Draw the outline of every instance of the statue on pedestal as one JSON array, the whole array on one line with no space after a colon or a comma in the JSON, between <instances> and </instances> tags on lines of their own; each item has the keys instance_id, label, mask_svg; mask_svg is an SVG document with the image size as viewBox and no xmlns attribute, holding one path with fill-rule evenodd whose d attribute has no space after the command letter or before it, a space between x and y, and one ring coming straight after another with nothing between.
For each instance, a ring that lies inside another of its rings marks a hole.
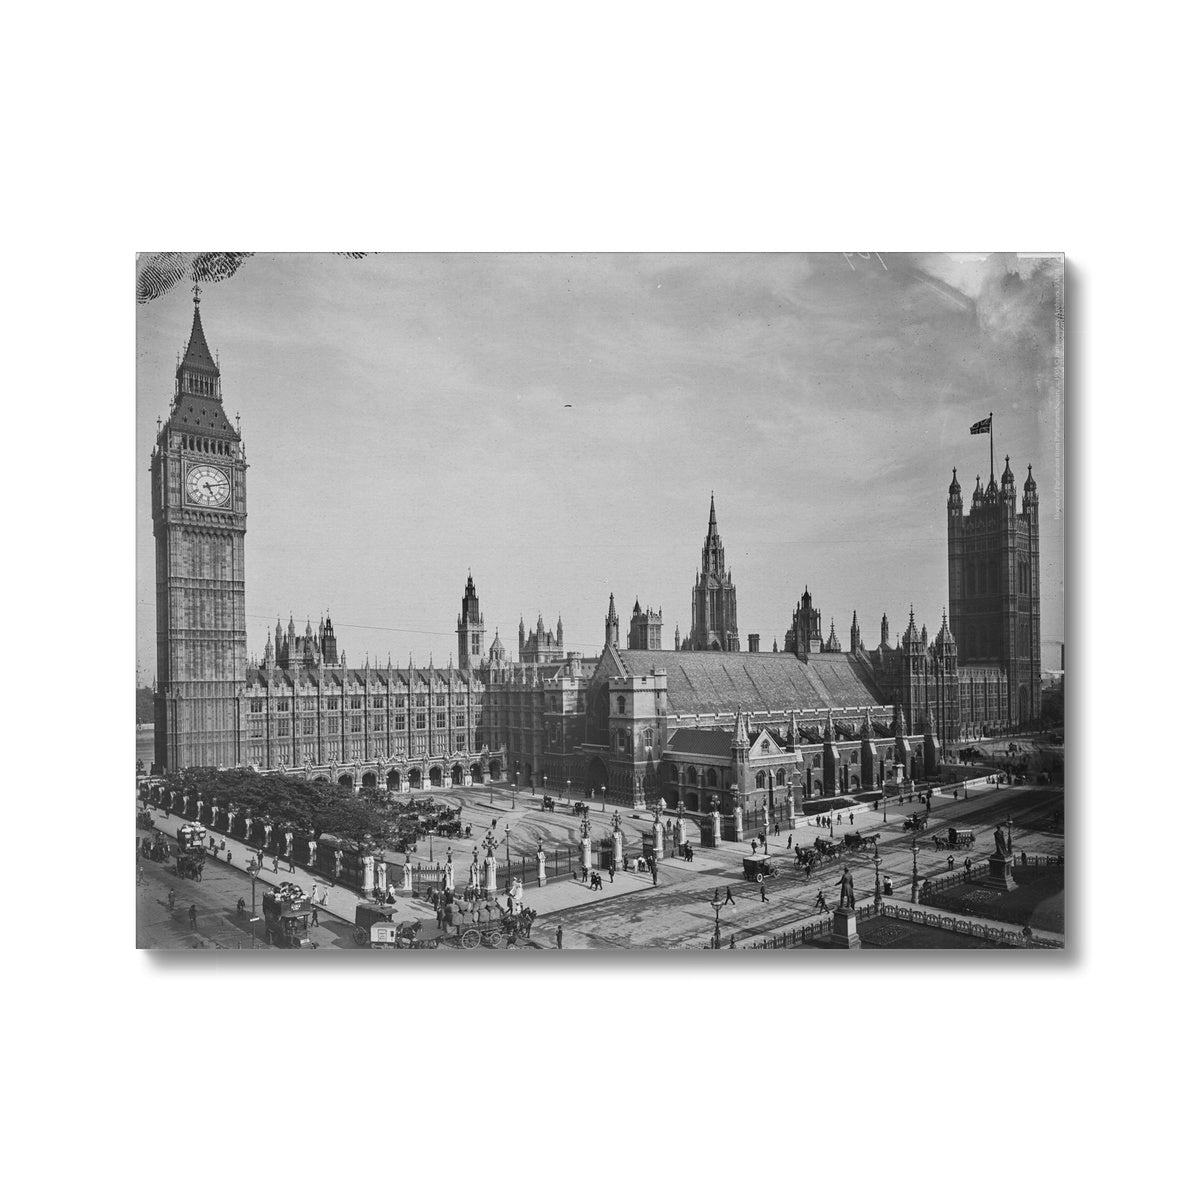
<instances>
[{"instance_id":1,"label":"statue on pedestal","mask_svg":"<svg viewBox=\"0 0 1200 1200\"><path fill-rule=\"evenodd\" d=\"M853 909L855 905L855 895L852 877L847 866L843 871L840 883L840 894L839 907Z\"/></svg>"},{"instance_id":2,"label":"statue on pedestal","mask_svg":"<svg viewBox=\"0 0 1200 1200\"><path fill-rule=\"evenodd\" d=\"M1000 856L1005 857L1009 854L1009 850L1006 844L1005 833L1001 825L996 825L994 833L996 851Z\"/></svg>"}]
</instances>

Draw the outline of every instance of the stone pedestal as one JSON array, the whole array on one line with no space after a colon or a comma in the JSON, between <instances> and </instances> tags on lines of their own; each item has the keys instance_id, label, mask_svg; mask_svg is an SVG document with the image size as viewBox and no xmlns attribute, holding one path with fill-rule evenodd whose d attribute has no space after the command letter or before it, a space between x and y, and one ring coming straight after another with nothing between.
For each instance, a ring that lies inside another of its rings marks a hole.
<instances>
[{"instance_id":1,"label":"stone pedestal","mask_svg":"<svg viewBox=\"0 0 1200 1200\"><path fill-rule=\"evenodd\" d=\"M362 860L362 871L361 890L365 893L370 893L376 885L375 872L375 866L374 857L367 855Z\"/></svg>"},{"instance_id":2,"label":"stone pedestal","mask_svg":"<svg viewBox=\"0 0 1200 1200\"><path fill-rule=\"evenodd\" d=\"M544 852L539 850L537 854L537 868L538 886L541 887L545 885L546 879L546 857Z\"/></svg>"},{"instance_id":3,"label":"stone pedestal","mask_svg":"<svg viewBox=\"0 0 1200 1200\"><path fill-rule=\"evenodd\" d=\"M740 806L735 806L733 814L734 827L733 834L733 840L740 843L743 839L743 814Z\"/></svg>"},{"instance_id":4,"label":"stone pedestal","mask_svg":"<svg viewBox=\"0 0 1200 1200\"><path fill-rule=\"evenodd\" d=\"M660 821L656 820L653 826L653 842L656 858L661 859L663 855L664 838L663 837L663 827Z\"/></svg>"},{"instance_id":5,"label":"stone pedestal","mask_svg":"<svg viewBox=\"0 0 1200 1200\"><path fill-rule=\"evenodd\" d=\"M785 820L788 828L794 831L797 827L794 800L790 790L790 788L785 801Z\"/></svg>"},{"instance_id":6,"label":"stone pedestal","mask_svg":"<svg viewBox=\"0 0 1200 1200\"><path fill-rule=\"evenodd\" d=\"M1018 885L1013 878L1012 872L1014 859L1012 855L1004 855L996 851L988 859L989 871L988 876L977 881L980 886L994 890L1007 892L1016 889Z\"/></svg>"},{"instance_id":7,"label":"stone pedestal","mask_svg":"<svg viewBox=\"0 0 1200 1200\"><path fill-rule=\"evenodd\" d=\"M485 860L484 867L484 889L486 897L490 899L495 897L497 889L497 864L495 858L490 856Z\"/></svg>"},{"instance_id":8,"label":"stone pedestal","mask_svg":"<svg viewBox=\"0 0 1200 1200\"><path fill-rule=\"evenodd\" d=\"M411 896L413 887L413 873L411 863L406 861L403 865L402 870L402 886L401 890L406 894Z\"/></svg>"},{"instance_id":9,"label":"stone pedestal","mask_svg":"<svg viewBox=\"0 0 1200 1200\"><path fill-rule=\"evenodd\" d=\"M721 815L718 810L714 810L710 815L712 830L712 840L714 846L720 845L722 841L721 820Z\"/></svg>"},{"instance_id":10,"label":"stone pedestal","mask_svg":"<svg viewBox=\"0 0 1200 1200\"><path fill-rule=\"evenodd\" d=\"M623 834L618 830L614 830L612 837L613 847L613 865L615 870L621 870L623 862Z\"/></svg>"},{"instance_id":11,"label":"stone pedestal","mask_svg":"<svg viewBox=\"0 0 1200 1200\"><path fill-rule=\"evenodd\" d=\"M838 907L833 914L833 923L832 942L837 948L854 949L861 948L861 942L856 929L856 912L852 909Z\"/></svg>"},{"instance_id":12,"label":"stone pedestal","mask_svg":"<svg viewBox=\"0 0 1200 1200\"><path fill-rule=\"evenodd\" d=\"M585 873L590 873L592 869L592 847L590 838L583 838L580 843L582 866Z\"/></svg>"}]
</instances>

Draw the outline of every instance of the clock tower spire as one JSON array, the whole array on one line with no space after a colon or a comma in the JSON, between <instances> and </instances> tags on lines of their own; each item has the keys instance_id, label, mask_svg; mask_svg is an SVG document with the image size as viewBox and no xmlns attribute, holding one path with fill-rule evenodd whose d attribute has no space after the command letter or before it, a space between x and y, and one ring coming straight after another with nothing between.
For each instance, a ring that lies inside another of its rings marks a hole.
<instances>
[{"instance_id":1,"label":"clock tower spire","mask_svg":"<svg viewBox=\"0 0 1200 1200\"><path fill-rule=\"evenodd\" d=\"M193 288L194 313L189 341L176 369L175 389L168 418L160 426L151 459L153 520L156 549L157 685L155 700L155 766L160 770L177 771L189 766L234 767L243 757L244 723L241 710L246 660L244 541L246 525L246 464L240 431L229 422L222 404L220 369L209 348L201 320L199 285Z\"/></svg>"}]
</instances>

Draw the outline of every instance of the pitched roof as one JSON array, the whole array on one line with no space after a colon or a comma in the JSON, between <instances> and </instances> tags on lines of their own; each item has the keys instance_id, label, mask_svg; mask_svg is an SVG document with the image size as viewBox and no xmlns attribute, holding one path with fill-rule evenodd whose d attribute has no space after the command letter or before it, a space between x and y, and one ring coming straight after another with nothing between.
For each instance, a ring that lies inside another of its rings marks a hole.
<instances>
[{"instance_id":1,"label":"pitched roof","mask_svg":"<svg viewBox=\"0 0 1200 1200\"><path fill-rule=\"evenodd\" d=\"M218 369L208 347L202 326L198 303L194 311L193 324L189 341L180 365L181 368L198 369L216 374Z\"/></svg>"},{"instance_id":2,"label":"pitched roof","mask_svg":"<svg viewBox=\"0 0 1200 1200\"><path fill-rule=\"evenodd\" d=\"M668 744L668 749L674 753L690 756L700 755L729 759L731 752L732 734L729 730L715 729L680 729L675 731Z\"/></svg>"},{"instance_id":3,"label":"pitched roof","mask_svg":"<svg viewBox=\"0 0 1200 1200\"><path fill-rule=\"evenodd\" d=\"M670 712L685 713L729 711L739 706L752 712L881 706L884 702L863 666L850 654L826 653L812 656L806 662L787 654L753 654L713 651L657 651L621 650L619 657L632 675L647 675L655 668L667 674L667 701Z\"/></svg>"},{"instance_id":4,"label":"pitched roof","mask_svg":"<svg viewBox=\"0 0 1200 1200\"><path fill-rule=\"evenodd\" d=\"M241 436L226 418L220 399L185 394L180 397L169 418L169 425L178 431L239 440Z\"/></svg>"}]
</instances>

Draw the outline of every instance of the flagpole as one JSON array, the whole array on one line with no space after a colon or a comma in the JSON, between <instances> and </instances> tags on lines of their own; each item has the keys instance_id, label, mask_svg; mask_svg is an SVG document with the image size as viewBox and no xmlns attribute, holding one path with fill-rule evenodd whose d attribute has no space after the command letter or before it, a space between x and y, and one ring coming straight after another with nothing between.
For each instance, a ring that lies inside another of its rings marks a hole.
<instances>
[{"instance_id":1,"label":"flagpole","mask_svg":"<svg viewBox=\"0 0 1200 1200\"><path fill-rule=\"evenodd\" d=\"M992 428L993 424L993 413L989 412L989 441L990 463L990 479L994 482L994 453L993 432Z\"/></svg>"}]
</instances>

